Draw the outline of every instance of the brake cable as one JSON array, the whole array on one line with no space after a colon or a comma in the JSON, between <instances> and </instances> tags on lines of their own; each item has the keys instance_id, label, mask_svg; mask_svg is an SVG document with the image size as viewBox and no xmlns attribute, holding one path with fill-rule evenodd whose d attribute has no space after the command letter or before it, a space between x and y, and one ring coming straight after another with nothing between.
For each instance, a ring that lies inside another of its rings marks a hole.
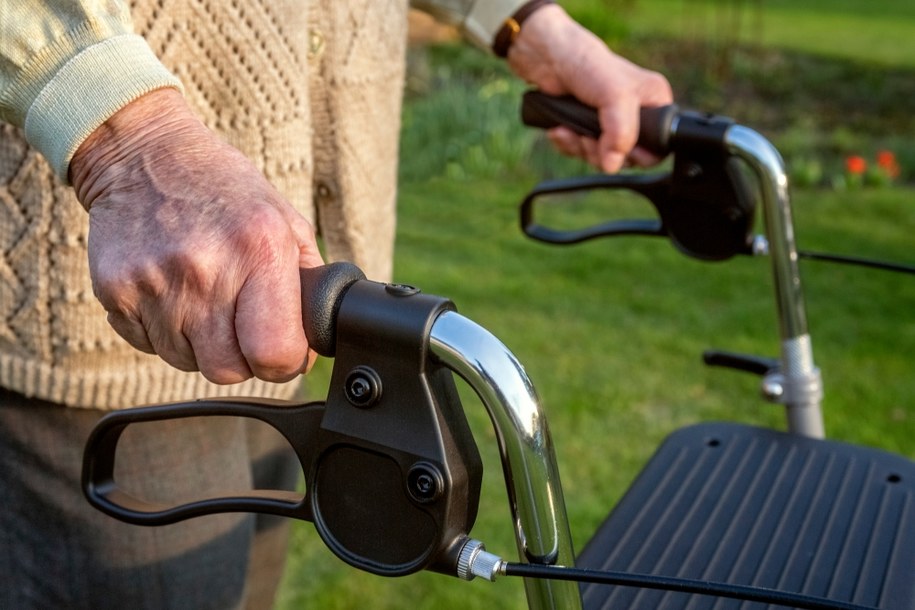
<instances>
[{"instance_id":1,"label":"brake cable","mask_svg":"<svg viewBox=\"0 0 915 610\"><path fill-rule=\"evenodd\" d=\"M517 576L527 578L581 582L711 596L809 610L879 610L872 607L762 587L640 573L586 569L554 565L507 562L487 551L482 541L470 539L461 549L457 567L457 577L470 581L477 576L493 582L499 576Z\"/></svg>"},{"instance_id":2,"label":"brake cable","mask_svg":"<svg viewBox=\"0 0 915 610\"><path fill-rule=\"evenodd\" d=\"M632 587L704 595L797 608L807 610L876 610L875 608L794 593L779 591L766 588L682 578L610 571L604 571L548 565L543 565L506 562L501 571L507 576L516 576Z\"/></svg>"},{"instance_id":3,"label":"brake cable","mask_svg":"<svg viewBox=\"0 0 915 610\"><path fill-rule=\"evenodd\" d=\"M858 257L811 251L798 250L798 257L826 262L859 266L895 272L911 274L915 274L915 266Z\"/></svg>"}]
</instances>

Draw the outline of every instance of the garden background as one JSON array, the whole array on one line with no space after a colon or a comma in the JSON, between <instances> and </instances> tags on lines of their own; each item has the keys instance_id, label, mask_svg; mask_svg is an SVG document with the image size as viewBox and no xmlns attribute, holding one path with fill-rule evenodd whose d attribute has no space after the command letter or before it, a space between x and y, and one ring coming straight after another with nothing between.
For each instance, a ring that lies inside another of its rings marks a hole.
<instances>
[{"instance_id":1,"label":"garden background","mask_svg":"<svg viewBox=\"0 0 915 610\"><path fill-rule=\"evenodd\" d=\"M781 408L759 399L759 378L701 365L701 352L712 347L776 357L779 350L768 260L744 257L713 264L686 259L661 239L620 238L561 248L528 241L518 230L517 204L540 179L590 173L587 167L559 158L537 133L518 124L518 100L525 86L511 77L502 63L437 33L429 43L424 29L411 51L401 153L400 210L395 279L453 299L461 313L492 331L517 355L537 387L549 417L577 549L581 547L663 437L676 428L702 419L727 419L784 427ZM766 135L784 155L791 177L798 246L915 264L915 4L908 0L707 0L563 0L566 9L626 57L667 74L681 106L726 114ZM828 436L915 456L915 278L882 271L801 261L815 359L823 373ZM297 522L278 608L465 609L526 607L520 581L464 582L429 572L392 580L353 571L325 549L311 524ZM472 533L496 553L514 559L515 546L494 438L485 411L471 391L461 393L486 466L480 516ZM332 363L322 362L309 385L319 399Z\"/></svg>"}]
</instances>

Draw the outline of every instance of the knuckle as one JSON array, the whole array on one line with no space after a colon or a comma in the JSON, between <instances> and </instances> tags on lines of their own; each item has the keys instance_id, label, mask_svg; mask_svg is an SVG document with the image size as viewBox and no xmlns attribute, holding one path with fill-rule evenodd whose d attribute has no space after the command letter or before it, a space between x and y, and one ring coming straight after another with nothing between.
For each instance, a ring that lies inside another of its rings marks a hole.
<instances>
[{"instance_id":1,"label":"knuckle","mask_svg":"<svg viewBox=\"0 0 915 610\"><path fill-rule=\"evenodd\" d=\"M107 312L120 312L132 318L139 302L143 296L159 296L163 291L163 276L161 271L154 265L147 261L136 261L129 265L125 260L118 265L96 267L91 274L91 281L93 292Z\"/></svg>"},{"instance_id":2,"label":"knuckle","mask_svg":"<svg viewBox=\"0 0 915 610\"><path fill-rule=\"evenodd\" d=\"M104 307L106 311L113 312L124 312L129 310L130 296L133 291L134 284L126 279L121 275L101 273L93 274L92 281L92 289L94 294Z\"/></svg>"},{"instance_id":3,"label":"knuckle","mask_svg":"<svg viewBox=\"0 0 915 610\"><path fill-rule=\"evenodd\" d=\"M155 349L158 356L168 364L173 367L184 372L195 372L199 370L195 358L182 353L176 350L170 349Z\"/></svg>"},{"instance_id":4,"label":"knuckle","mask_svg":"<svg viewBox=\"0 0 915 610\"><path fill-rule=\"evenodd\" d=\"M256 350L247 356L248 364L255 376L262 380L274 382L285 382L294 379L304 368L307 357L307 353L300 354L296 351L288 350L284 352L274 349L268 350Z\"/></svg>"},{"instance_id":5,"label":"knuckle","mask_svg":"<svg viewBox=\"0 0 915 610\"><path fill-rule=\"evenodd\" d=\"M290 226L277 210L269 206L261 206L246 219L244 225L236 235L239 248L250 256L257 265L272 264L289 256L297 250L296 241Z\"/></svg>"},{"instance_id":6,"label":"knuckle","mask_svg":"<svg viewBox=\"0 0 915 610\"><path fill-rule=\"evenodd\" d=\"M648 71L646 74L646 78L645 82L648 90L655 93L655 95L666 100L673 100L673 95L672 88L667 78L660 73L655 71Z\"/></svg>"},{"instance_id":7,"label":"knuckle","mask_svg":"<svg viewBox=\"0 0 915 610\"><path fill-rule=\"evenodd\" d=\"M200 372L208 381L218 385L230 385L240 383L252 378L253 375L247 367L243 370L236 368L231 369L222 367L201 367Z\"/></svg>"}]
</instances>

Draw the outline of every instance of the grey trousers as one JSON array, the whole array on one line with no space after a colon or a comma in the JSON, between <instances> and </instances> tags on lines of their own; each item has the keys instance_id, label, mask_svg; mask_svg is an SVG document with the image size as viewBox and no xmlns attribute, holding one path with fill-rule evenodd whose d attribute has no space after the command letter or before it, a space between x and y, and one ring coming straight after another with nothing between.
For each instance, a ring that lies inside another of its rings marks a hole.
<instances>
[{"instance_id":1,"label":"grey trousers","mask_svg":"<svg viewBox=\"0 0 915 610\"><path fill-rule=\"evenodd\" d=\"M265 610L270 608L284 567L289 525L283 518L235 514L206 516L167 526L147 527L124 524L92 508L84 498L80 485L83 446L90 431L104 412L63 407L0 390L0 610L64 608L69 610L132 609L240 609ZM251 489L295 489L300 475L299 463L285 441L270 427L240 418L196 418L127 427L118 450L115 479L132 493L144 499L175 502L223 492Z\"/></svg>"}]
</instances>

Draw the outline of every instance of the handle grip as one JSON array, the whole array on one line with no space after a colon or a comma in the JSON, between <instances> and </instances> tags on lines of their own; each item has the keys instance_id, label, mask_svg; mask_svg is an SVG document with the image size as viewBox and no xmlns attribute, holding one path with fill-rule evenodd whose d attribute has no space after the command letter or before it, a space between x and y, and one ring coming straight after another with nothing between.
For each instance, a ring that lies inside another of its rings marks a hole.
<instances>
[{"instance_id":1,"label":"handle grip","mask_svg":"<svg viewBox=\"0 0 915 610\"><path fill-rule=\"evenodd\" d=\"M336 320L340 305L349 287L357 281L365 279L365 275L356 265L346 262L336 262L324 266L300 270L300 278L302 298L303 323L309 346L322 356L334 357L336 349Z\"/></svg>"},{"instance_id":2,"label":"handle grip","mask_svg":"<svg viewBox=\"0 0 915 610\"><path fill-rule=\"evenodd\" d=\"M539 91L528 91L523 95L521 114L522 121L525 125L547 129L559 126L565 126L582 135L597 139L601 133L597 110L584 104L571 96L552 96ZM640 113L640 130L637 145L661 157L666 156L670 151L670 139L674 119L679 115L679 107L675 104L654 108L641 108Z\"/></svg>"}]
</instances>

